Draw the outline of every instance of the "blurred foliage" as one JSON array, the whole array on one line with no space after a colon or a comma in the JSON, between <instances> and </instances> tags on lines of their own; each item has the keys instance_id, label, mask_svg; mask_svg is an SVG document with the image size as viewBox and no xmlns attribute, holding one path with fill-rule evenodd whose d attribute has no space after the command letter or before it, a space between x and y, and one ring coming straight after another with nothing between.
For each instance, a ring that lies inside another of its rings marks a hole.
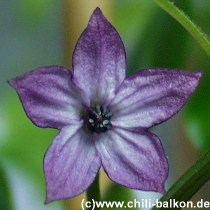
<instances>
[{"instance_id":1,"label":"blurred foliage","mask_svg":"<svg viewBox=\"0 0 210 210\"><path fill-rule=\"evenodd\" d=\"M186 125L188 129L188 133L191 139L200 151L204 152L210 149L210 131L209 127L210 123L210 59L203 51L197 43L193 42L191 50L191 54L188 59L187 64L191 69L195 69L204 73L199 87L195 95L194 95L192 103L187 108L185 113L186 119ZM198 25L210 36L210 16L208 15L210 10L210 2L203 0L198 2L194 0L193 18Z\"/></svg>"},{"instance_id":2,"label":"blurred foliage","mask_svg":"<svg viewBox=\"0 0 210 210\"><path fill-rule=\"evenodd\" d=\"M62 42L61 35L63 31L61 17L61 3L55 0L49 1L41 1L10 0L6 1L0 1L0 25L1 29L0 33L1 41L0 57L1 57L0 67L1 71L0 84L0 151L0 157L4 167L1 168L0 179L0 209L5 210L10 209L15 210L19 208L23 209L27 205L27 201L20 206L20 201L16 201L21 197L17 193L22 193L27 189L14 189L13 182L9 179L17 176L14 174L9 174L17 170L21 171L24 179L28 180L29 176L31 180L31 188L37 187L37 189L42 196L31 196L32 199L31 204L36 203L40 197L38 206L42 209L60 209L58 205L43 206L46 193L43 170L43 157L47 149L57 132L55 130L41 129L34 126L28 119L25 114L15 91L10 88L6 81L34 68L38 66L57 64L61 64L63 56L61 52L62 46ZM11 200L14 205L10 208ZM31 209L36 209L36 206L32 206ZM14 167L14 171L9 169Z\"/></svg>"},{"instance_id":3,"label":"blurred foliage","mask_svg":"<svg viewBox=\"0 0 210 210\"><path fill-rule=\"evenodd\" d=\"M33 21L34 22L42 21L42 20L48 13L48 12L51 8L51 7L55 2L55 0L40 0L32 1L24 0L20 0L19 7L19 12L21 16L27 20L29 20L29 22Z\"/></svg>"},{"instance_id":4,"label":"blurred foliage","mask_svg":"<svg viewBox=\"0 0 210 210\"><path fill-rule=\"evenodd\" d=\"M113 184L109 186L105 195L102 199L102 200L107 201L119 201L127 203L130 201L134 200L134 196L131 190L120 185L113 183ZM128 209L134 210L134 208L130 208ZM117 208L120 209L122 208ZM124 209L123 207L122 209Z\"/></svg>"},{"instance_id":5,"label":"blurred foliage","mask_svg":"<svg viewBox=\"0 0 210 210\"><path fill-rule=\"evenodd\" d=\"M40 66L51 65L62 65L63 56L63 32L61 2L55 0L49 1L49 5L47 5L47 1L42 1L43 3L39 7L40 12L42 15L37 12L33 12L38 8L32 5L37 4L36 1L28 1L22 0L18 1L14 0L9 0L7 1L0 1L0 39L1 43L0 52L0 70L1 74L0 81L0 96L7 96L9 88L6 82L8 80ZM29 9L27 14L23 12L24 8L29 6L30 4L32 9ZM31 17L32 13L34 17Z\"/></svg>"},{"instance_id":6,"label":"blurred foliage","mask_svg":"<svg viewBox=\"0 0 210 210\"><path fill-rule=\"evenodd\" d=\"M132 73L140 67L146 68L150 67L157 68L163 68L178 69L183 68L184 63L186 60L186 54L189 50L188 45L188 39L189 37L186 31L174 19L170 17L164 12L157 7L147 24L142 36L142 40L140 40L136 43L136 47L133 52L130 56L131 62L128 68ZM189 2L180 1L180 3L186 10L190 10L191 6Z\"/></svg>"},{"instance_id":7,"label":"blurred foliage","mask_svg":"<svg viewBox=\"0 0 210 210\"><path fill-rule=\"evenodd\" d=\"M39 187L41 193L45 194L45 188L43 171L42 166L44 153L57 132L54 130L37 128L27 118L23 110L16 94L6 84L5 80L16 76L38 66L58 64L62 64L63 50L61 35L62 33L62 21L58 20L62 12L61 8L56 0L48 0L44 1L40 0L34 1L21 0L21 1L10 0L0 2L1 48L1 91L0 95L6 95L1 102L0 107L1 119L1 123L0 146L0 156L2 161L7 164L12 164L17 166L28 175ZM193 143L202 152L210 148L210 132L209 128L210 120L210 60L200 47L180 25L176 21L150 1L146 0L135 0L131 2L130 0L115 0L114 20L114 24L122 37L127 51L128 71L129 75L140 69L147 68L161 68L180 69L192 71L203 71L203 77L198 89L189 102L185 109L184 124ZM190 1L176 0L175 4L184 11L208 34L210 34L210 18L209 14L210 8L210 2L203 0L198 1L194 0ZM133 195L130 190L117 185L112 185L108 190L104 200L121 200L126 201L131 200ZM0 174L0 202L5 201L4 197L9 189L3 168Z\"/></svg>"}]
</instances>

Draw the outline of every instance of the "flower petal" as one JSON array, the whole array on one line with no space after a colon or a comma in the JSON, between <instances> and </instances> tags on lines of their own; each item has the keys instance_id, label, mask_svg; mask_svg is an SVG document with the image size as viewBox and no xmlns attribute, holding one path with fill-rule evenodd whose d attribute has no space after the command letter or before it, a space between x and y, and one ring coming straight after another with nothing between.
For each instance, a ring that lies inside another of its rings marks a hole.
<instances>
[{"instance_id":1,"label":"flower petal","mask_svg":"<svg viewBox=\"0 0 210 210\"><path fill-rule=\"evenodd\" d=\"M121 84L125 77L126 62L125 57L125 51L124 46L119 36L119 35L115 29L102 14L98 7L94 12L90 19L88 26L83 33L79 39L76 46L73 57L74 79L75 83L79 86L84 90L85 90L91 101L103 103L106 98L108 100L113 97L115 92L116 88Z\"/></svg>"},{"instance_id":2,"label":"flower petal","mask_svg":"<svg viewBox=\"0 0 210 210\"><path fill-rule=\"evenodd\" d=\"M101 136L100 135L96 141L96 147L99 152L102 161L102 165L110 178L117 183L130 188L147 191L154 191L162 193L166 192L165 191L164 184L168 175L168 164L161 144L159 140L155 135L150 133L147 131L143 131L126 130L119 128L115 128L107 132Z\"/></svg>"},{"instance_id":3,"label":"flower petal","mask_svg":"<svg viewBox=\"0 0 210 210\"><path fill-rule=\"evenodd\" d=\"M172 70L161 70L149 69L147 70L143 70L126 79L120 87L118 92L113 100L110 105L110 109L113 113L112 122L113 125L127 127L142 127L147 128L155 125L167 120L175 114L182 108L189 98L197 86L202 73L189 73Z\"/></svg>"},{"instance_id":4,"label":"flower petal","mask_svg":"<svg viewBox=\"0 0 210 210\"><path fill-rule=\"evenodd\" d=\"M99 170L101 163L90 135L84 132L83 128L81 128L77 125L78 126L71 126L63 128L58 136L56 137L46 153L44 160L44 170L47 188L47 195L46 204L55 200L65 199L73 197L85 191L94 180Z\"/></svg>"},{"instance_id":5,"label":"flower petal","mask_svg":"<svg viewBox=\"0 0 210 210\"><path fill-rule=\"evenodd\" d=\"M59 129L66 125L70 124L75 121L80 121L80 112L82 104L82 100L77 87L73 84L72 79L72 73L63 67L53 66L50 67L43 67L26 74L25 75L9 81L10 85L15 88L19 96L26 113L33 123L40 127L46 127L57 128Z\"/></svg>"}]
</instances>

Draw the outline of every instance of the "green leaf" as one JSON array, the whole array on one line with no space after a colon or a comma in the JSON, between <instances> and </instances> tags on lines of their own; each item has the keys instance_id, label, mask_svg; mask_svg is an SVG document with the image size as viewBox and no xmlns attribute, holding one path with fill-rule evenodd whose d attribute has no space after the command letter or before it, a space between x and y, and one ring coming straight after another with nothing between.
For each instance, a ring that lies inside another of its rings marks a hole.
<instances>
[{"instance_id":1,"label":"green leaf","mask_svg":"<svg viewBox=\"0 0 210 210\"><path fill-rule=\"evenodd\" d=\"M170 199L174 199L177 201L187 201L205 184L210 178L210 151L204 155L186 172L169 190L166 195L161 198L160 201L164 203L164 201L169 203ZM160 209L179 209L177 208L158 208L154 207L153 210Z\"/></svg>"}]
</instances>

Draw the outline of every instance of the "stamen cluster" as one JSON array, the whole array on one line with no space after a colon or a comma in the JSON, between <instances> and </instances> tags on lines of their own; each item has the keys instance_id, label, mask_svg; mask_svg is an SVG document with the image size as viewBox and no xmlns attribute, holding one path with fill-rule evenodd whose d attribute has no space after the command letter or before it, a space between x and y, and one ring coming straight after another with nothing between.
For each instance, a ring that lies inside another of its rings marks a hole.
<instances>
[{"instance_id":1,"label":"stamen cluster","mask_svg":"<svg viewBox=\"0 0 210 210\"><path fill-rule=\"evenodd\" d=\"M85 126L92 132L94 132L99 133L104 132L110 129L111 129L112 125L110 121L112 116L112 114L106 106L102 106L98 104L94 107L96 108L91 108L89 109L86 117L85 118Z\"/></svg>"}]
</instances>

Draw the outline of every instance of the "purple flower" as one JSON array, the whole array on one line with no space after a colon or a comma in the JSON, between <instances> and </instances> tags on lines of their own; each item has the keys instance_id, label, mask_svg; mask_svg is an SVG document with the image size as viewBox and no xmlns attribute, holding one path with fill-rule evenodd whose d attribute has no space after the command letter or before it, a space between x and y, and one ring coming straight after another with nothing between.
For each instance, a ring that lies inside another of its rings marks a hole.
<instances>
[{"instance_id":1,"label":"purple flower","mask_svg":"<svg viewBox=\"0 0 210 210\"><path fill-rule=\"evenodd\" d=\"M129 188L147 191L165 192L164 184L168 175L168 163L161 144L157 136L147 130L155 125L166 121L180 110L189 98L195 89L201 76L201 73L189 73L172 70L150 69L141 70L130 77L125 77L126 62L124 46L116 30L107 20L98 7L91 17L87 27L79 39L73 55L73 73L65 68L57 66L42 67L15 79L9 82L12 87L16 89L27 115L34 124L43 128L55 128L60 130L46 153L44 160L44 170L47 188L47 203L55 200L73 197L85 191L94 180L101 166L113 181Z\"/></svg>"}]
</instances>

